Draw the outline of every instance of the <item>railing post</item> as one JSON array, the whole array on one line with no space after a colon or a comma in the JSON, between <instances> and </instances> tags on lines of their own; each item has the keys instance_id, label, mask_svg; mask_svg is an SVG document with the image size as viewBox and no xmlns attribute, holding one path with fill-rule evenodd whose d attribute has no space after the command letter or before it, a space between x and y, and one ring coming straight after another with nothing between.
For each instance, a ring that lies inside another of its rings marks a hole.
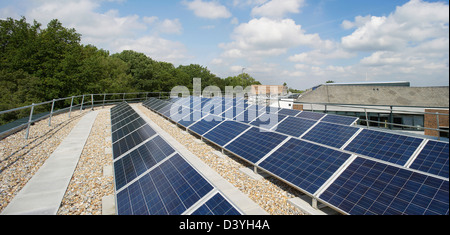
<instances>
[{"instance_id":1,"label":"railing post","mask_svg":"<svg viewBox=\"0 0 450 235\"><path fill-rule=\"evenodd\" d=\"M33 114L34 110L34 108L35 104L33 102L31 109L29 120L26 132L25 139L28 140L29 135L29 131L31 124Z\"/></svg>"},{"instance_id":2,"label":"railing post","mask_svg":"<svg viewBox=\"0 0 450 235\"><path fill-rule=\"evenodd\" d=\"M71 116L72 108L73 106L74 96L72 96L70 108L69 115L69 119Z\"/></svg>"},{"instance_id":3,"label":"railing post","mask_svg":"<svg viewBox=\"0 0 450 235\"><path fill-rule=\"evenodd\" d=\"M436 112L437 124L437 129L436 127L438 134L437 133L438 137L437 135L438 139L439 141L440 139L440 134L441 136L440 132L440 128L439 117L439 112Z\"/></svg>"},{"instance_id":4,"label":"railing post","mask_svg":"<svg viewBox=\"0 0 450 235\"><path fill-rule=\"evenodd\" d=\"M127 93L123 93L123 101L125 101L125 94Z\"/></svg>"},{"instance_id":5,"label":"railing post","mask_svg":"<svg viewBox=\"0 0 450 235\"><path fill-rule=\"evenodd\" d=\"M393 127L394 120L393 115L393 106L390 106L390 110L389 123L390 121L389 129L391 129L392 131Z\"/></svg>"},{"instance_id":6,"label":"railing post","mask_svg":"<svg viewBox=\"0 0 450 235\"><path fill-rule=\"evenodd\" d=\"M51 122L54 108L55 100L54 98L53 100L51 110L48 124L49 128L51 126Z\"/></svg>"},{"instance_id":7,"label":"railing post","mask_svg":"<svg viewBox=\"0 0 450 235\"><path fill-rule=\"evenodd\" d=\"M82 112L83 106L85 95L83 95L80 109L80 112Z\"/></svg>"},{"instance_id":8,"label":"railing post","mask_svg":"<svg viewBox=\"0 0 450 235\"><path fill-rule=\"evenodd\" d=\"M102 109L103 109L105 104L106 94L104 94L103 104L102 105Z\"/></svg>"},{"instance_id":9,"label":"railing post","mask_svg":"<svg viewBox=\"0 0 450 235\"><path fill-rule=\"evenodd\" d=\"M367 129L371 128L370 127L368 115L367 110L368 109L364 109L366 118Z\"/></svg>"},{"instance_id":10,"label":"railing post","mask_svg":"<svg viewBox=\"0 0 450 235\"><path fill-rule=\"evenodd\" d=\"M91 111L95 110L94 109L94 96L95 95L91 94L91 106L92 104Z\"/></svg>"}]
</instances>

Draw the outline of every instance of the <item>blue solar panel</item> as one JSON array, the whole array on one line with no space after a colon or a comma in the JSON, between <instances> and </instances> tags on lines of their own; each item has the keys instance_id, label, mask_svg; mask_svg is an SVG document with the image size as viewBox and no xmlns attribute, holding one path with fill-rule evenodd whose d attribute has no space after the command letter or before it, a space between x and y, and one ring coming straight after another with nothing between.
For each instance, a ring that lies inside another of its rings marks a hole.
<instances>
[{"instance_id":1,"label":"blue solar panel","mask_svg":"<svg viewBox=\"0 0 450 235\"><path fill-rule=\"evenodd\" d=\"M410 168L415 169L447 178L449 178L449 143L438 142L430 140L424 147L410 167Z\"/></svg>"},{"instance_id":2,"label":"blue solar panel","mask_svg":"<svg viewBox=\"0 0 450 235\"><path fill-rule=\"evenodd\" d=\"M346 150L371 157L382 160L401 165L405 165L412 155L423 141L422 139L393 134L377 131L368 130L364 129L345 149Z\"/></svg>"},{"instance_id":3,"label":"blue solar panel","mask_svg":"<svg viewBox=\"0 0 450 235\"><path fill-rule=\"evenodd\" d=\"M111 122L111 131L114 132L121 128L140 117L139 114L137 114L133 109L133 112L128 116L123 119L116 119L116 120Z\"/></svg>"},{"instance_id":4,"label":"blue solar panel","mask_svg":"<svg viewBox=\"0 0 450 235\"><path fill-rule=\"evenodd\" d=\"M114 158L115 159L144 141L153 136L157 134L156 133L149 125L144 126L125 137L113 144L113 148Z\"/></svg>"},{"instance_id":5,"label":"blue solar panel","mask_svg":"<svg viewBox=\"0 0 450 235\"><path fill-rule=\"evenodd\" d=\"M180 215L212 190L213 186L209 184L206 180L178 154L169 159L117 194L117 206L119 215Z\"/></svg>"},{"instance_id":6,"label":"blue solar panel","mask_svg":"<svg viewBox=\"0 0 450 235\"><path fill-rule=\"evenodd\" d=\"M449 215L449 182L415 172L361 158L356 158L354 162L330 185L319 198L347 213L354 215L399 215L403 214L410 215Z\"/></svg>"},{"instance_id":7,"label":"blue solar panel","mask_svg":"<svg viewBox=\"0 0 450 235\"><path fill-rule=\"evenodd\" d=\"M281 114L289 116L296 116L302 112L302 111L290 109L282 109L277 113L280 114Z\"/></svg>"},{"instance_id":8,"label":"blue solar panel","mask_svg":"<svg viewBox=\"0 0 450 235\"><path fill-rule=\"evenodd\" d=\"M112 132L112 142L114 143L120 139L125 136L146 124L148 124L140 117L135 120L131 122L127 123L129 124L124 126L123 127Z\"/></svg>"},{"instance_id":9,"label":"blue solar panel","mask_svg":"<svg viewBox=\"0 0 450 235\"><path fill-rule=\"evenodd\" d=\"M221 121L216 121L214 118L214 116L208 116L206 117L190 127L189 129L194 132L201 136L203 135L221 123L222 123L222 121L220 117L216 117Z\"/></svg>"},{"instance_id":10,"label":"blue solar panel","mask_svg":"<svg viewBox=\"0 0 450 235\"><path fill-rule=\"evenodd\" d=\"M303 111L303 112L296 116L299 117L309 119L315 120L319 120L327 114L312 112Z\"/></svg>"},{"instance_id":11,"label":"blue solar panel","mask_svg":"<svg viewBox=\"0 0 450 235\"><path fill-rule=\"evenodd\" d=\"M347 125L351 125L357 121L359 119L355 117L342 116L336 115L334 115L328 114L328 115L320 121L325 122L326 122L338 124Z\"/></svg>"},{"instance_id":12,"label":"blue solar panel","mask_svg":"<svg viewBox=\"0 0 450 235\"><path fill-rule=\"evenodd\" d=\"M308 140L318 143L337 148L341 148L359 129L354 127L344 126L327 123L319 123L304 136L301 138Z\"/></svg>"},{"instance_id":13,"label":"blue solar panel","mask_svg":"<svg viewBox=\"0 0 450 235\"><path fill-rule=\"evenodd\" d=\"M236 116L235 121L241 122L249 124L250 123L254 120L259 116L257 110L245 110L244 112Z\"/></svg>"},{"instance_id":14,"label":"blue solar panel","mask_svg":"<svg viewBox=\"0 0 450 235\"><path fill-rule=\"evenodd\" d=\"M249 128L249 126L241 123L239 123L232 121L224 121L224 122L215 128L205 135L203 137L218 145L223 147L225 145L235 138L240 134Z\"/></svg>"},{"instance_id":15,"label":"blue solar panel","mask_svg":"<svg viewBox=\"0 0 450 235\"><path fill-rule=\"evenodd\" d=\"M183 118L182 120L178 121L178 125L179 124L187 128L188 127L193 124L202 119L202 112L200 111L194 111L189 115Z\"/></svg>"},{"instance_id":16,"label":"blue solar panel","mask_svg":"<svg viewBox=\"0 0 450 235\"><path fill-rule=\"evenodd\" d=\"M317 121L293 117L289 117L283 121L277 126L273 129L271 130L282 133L296 137L300 137L302 135L316 123Z\"/></svg>"},{"instance_id":17,"label":"blue solar panel","mask_svg":"<svg viewBox=\"0 0 450 235\"><path fill-rule=\"evenodd\" d=\"M270 114L266 113L264 113L255 120L249 124L256 126L260 128L269 129L273 128L276 125L286 118L287 116L279 114L275 114L271 113Z\"/></svg>"},{"instance_id":18,"label":"blue solar panel","mask_svg":"<svg viewBox=\"0 0 450 235\"><path fill-rule=\"evenodd\" d=\"M274 132L263 132L258 128L253 127L241 136L235 140L225 147L225 149L250 162L256 163L267 154L271 151L288 137Z\"/></svg>"},{"instance_id":19,"label":"blue solar panel","mask_svg":"<svg viewBox=\"0 0 450 235\"><path fill-rule=\"evenodd\" d=\"M261 162L259 166L269 172L302 189L312 194L313 194L334 174L351 155L296 139L291 139L287 142L262 162Z\"/></svg>"},{"instance_id":20,"label":"blue solar panel","mask_svg":"<svg viewBox=\"0 0 450 235\"><path fill-rule=\"evenodd\" d=\"M116 190L118 190L127 184L146 171L150 169L163 160L175 152L173 148L159 136L156 137L132 152L119 159L114 163L116 187Z\"/></svg>"},{"instance_id":21,"label":"blue solar panel","mask_svg":"<svg viewBox=\"0 0 450 235\"><path fill-rule=\"evenodd\" d=\"M239 211L234 208L234 206L229 203L221 194L217 193L215 196L210 199L204 204L194 212L193 211L192 215L241 215Z\"/></svg>"}]
</instances>

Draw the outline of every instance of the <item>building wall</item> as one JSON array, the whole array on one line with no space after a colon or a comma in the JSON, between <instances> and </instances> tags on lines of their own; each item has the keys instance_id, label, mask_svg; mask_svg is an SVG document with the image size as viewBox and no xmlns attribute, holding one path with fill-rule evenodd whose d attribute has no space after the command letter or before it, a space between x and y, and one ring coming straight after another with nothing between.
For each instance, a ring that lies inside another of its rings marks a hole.
<instances>
[{"instance_id":1,"label":"building wall","mask_svg":"<svg viewBox=\"0 0 450 235\"><path fill-rule=\"evenodd\" d=\"M425 114L424 126L427 128L431 128L436 129L438 128L438 124L437 115L435 114ZM447 128L448 131L449 123L449 116L447 115L439 115L439 128ZM435 109L426 109L425 112L430 113L434 113L449 114L449 110ZM439 137L440 135L438 131L430 130L425 129L425 135L437 137ZM445 135L444 133L441 133L441 136L444 134Z\"/></svg>"},{"instance_id":2,"label":"building wall","mask_svg":"<svg viewBox=\"0 0 450 235\"><path fill-rule=\"evenodd\" d=\"M365 105L410 106L439 107L449 107L449 87L400 87L378 86L321 86L315 90L308 92L299 98L297 102L318 103L353 104Z\"/></svg>"}]
</instances>

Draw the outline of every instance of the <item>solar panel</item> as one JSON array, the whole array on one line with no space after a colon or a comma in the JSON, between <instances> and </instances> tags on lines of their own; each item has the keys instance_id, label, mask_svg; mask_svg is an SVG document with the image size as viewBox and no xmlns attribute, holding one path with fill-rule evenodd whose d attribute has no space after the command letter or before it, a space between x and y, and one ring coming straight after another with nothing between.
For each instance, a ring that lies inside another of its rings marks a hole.
<instances>
[{"instance_id":1,"label":"solar panel","mask_svg":"<svg viewBox=\"0 0 450 235\"><path fill-rule=\"evenodd\" d=\"M233 119L236 121L246 123L248 124L255 120L258 116L258 114L256 110L252 110L248 109L238 115Z\"/></svg>"},{"instance_id":2,"label":"solar panel","mask_svg":"<svg viewBox=\"0 0 450 235\"><path fill-rule=\"evenodd\" d=\"M403 214L410 215L449 215L449 182L412 171L361 158L356 158L353 162L320 196L321 199L346 213L353 215L399 215Z\"/></svg>"},{"instance_id":3,"label":"solar panel","mask_svg":"<svg viewBox=\"0 0 450 235\"><path fill-rule=\"evenodd\" d=\"M221 147L225 146L228 143L246 130L249 129L249 126L244 124L232 121L225 121L202 137L204 137L205 138Z\"/></svg>"},{"instance_id":4,"label":"solar panel","mask_svg":"<svg viewBox=\"0 0 450 235\"><path fill-rule=\"evenodd\" d=\"M119 159L114 162L116 190L120 189L146 171L150 169L163 160L175 152L173 148L159 136L156 137L128 154Z\"/></svg>"},{"instance_id":5,"label":"solar panel","mask_svg":"<svg viewBox=\"0 0 450 235\"><path fill-rule=\"evenodd\" d=\"M293 117L286 117L288 118L278 124L279 125L275 127L271 130L289 135L296 137L300 137L302 135L315 124L316 124L317 121L299 118Z\"/></svg>"},{"instance_id":6,"label":"solar panel","mask_svg":"<svg viewBox=\"0 0 450 235\"><path fill-rule=\"evenodd\" d=\"M156 133L149 125L145 125L139 129L136 130L130 134L113 144L113 151L114 159L115 159L144 141L153 136L157 134Z\"/></svg>"},{"instance_id":7,"label":"solar panel","mask_svg":"<svg viewBox=\"0 0 450 235\"><path fill-rule=\"evenodd\" d=\"M207 194L213 190L213 186L206 181L202 176L183 159L180 155L176 154L129 186L124 189L117 194L117 206L119 215L180 215Z\"/></svg>"},{"instance_id":8,"label":"solar panel","mask_svg":"<svg viewBox=\"0 0 450 235\"><path fill-rule=\"evenodd\" d=\"M117 141L140 127L141 127L147 123L140 117L129 123L116 131L112 132L112 143L114 143Z\"/></svg>"},{"instance_id":9,"label":"solar panel","mask_svg":"<svg viewBox=\"0 0 450 235\"><path fill-rule=\"evenodd\" d=\"M179 122L177 123L186 128L193 124L202 119L202 112L200 111L195 111L195 110L187 116L182 119L183 120L177 121Z\"/></svg>"},{"instance_id":10,"label":"solar panel","mask_svg":"<svg viewBox=\"0 0 450 235\"><path fill-rule=\"evenodd\" d=\"M297 115L297 117L306 118L306 119L319 120L325 116L327 114L312 112L303 111L303 112Z\"/></svg>"},{"instance_id":11,"label":"solar panel","mask_svg":"<svg viewBox=\"0 0 450 235\"><path fill-rule=\"evenodd\" d=\"M190 127L189 130L194 132L201 136L203 135L215 127L222 123L222 121L220 117L216 117L221 121L216 121L214 118L214 116L210 115L199 121Z\"/></svg>"},{"instance_id":12,"label":"solar panel","mask_svg":"<svg viewBox=\"0 0 450 235\"><path fill-rule=\"evenodd\" d=\"M410 167L411 169L415 169L447 178L449 178L449 143L439 142L430 140L424 147Z\"/></svg>"},{"instance_id":13,"label":"solar panel","mask_svg":"<svg viewBox=\"0 0 450 235\"><path fill-rule=\"evenodd\" d=\"M240 215L242 214L219 193L215 195L205 203L199 208L190 215Z\"/></svg>"},{"instance_id":14,"label":"solar panel","mask_svg":"<svg viewBox=\"0 0 450 235\"><path fill-rule=\"evenodd\" d=\"M357 128L346 126L337 125L328 123L319 123L301 138L308 140L318 143L337 148L341 148L360 128Z\"/></svg>"},{"instance_id":15,"label":"solar panel","mask_svg":"<svg viewBox=\"0 0 450 235\"><path fill-rule=\"evenodd\" d=\"M259 128L252 127L242 135L238 138L226 146L225 145L225 149L250 162L255 164L256 163L267 154L273 150L277 146L284 141L288 137L274 132L261 132Z\"/></svg>"},{"instance_id":16,"label":"solar panel","mask_svg":"<svg viewBox=\"0 0 450 235\"><path fill-rule=\"evenodd\" d=\"M251 125L259 127L259 128L270 129L272 128L285 119L287 116L279 114L269 113L264 113L256 119L250 123Z\"/></svg>"},{"instance_id":17,"label":"solar panel","mask_svg":"<svg viewBox=\"0 0 450 235\"><path fill-rule=\"evenodd\" d=\"M282 109L277 113L280 114L281 114L289 116L296 116L302 112L302 111L290 109Z\"/></svg>"},{"instance_id":18,"label":"solar panel","mask_svg":"<svg viewBox=\"0 0 450 235\"><path fill-rule=\"evenodd\" d=\"M329 114L320 121L325 122L333 123L337 124L348 125L348 126L353 124L360 118L344 116L334 115Z\"/></svg>"},{"instance_id":19,"label":"solar panel","mask_svg":"<svg viewBox=\"0 0 450 235\"><path fill-rule=\"evenodd\" d=\"M389 162L403 166L410 158L422 142L424 140L417 138L404 136L402 135L398 135L377 131L368 130L364 129L345 149L346 150L371 157Z\"/></svg>"},{"instance_id":20,"label":"solar panel","mask_svg":"<svg viewBox=\"0 0 450 235\"><path fill-rule=\"evenodd\" d=\"M261 168L306 191L313 194L335 173L351 155L296 139L291 139L266 159L259 164Z\"/></svg>"},{"instance_id":21,"label":"solar panel","mask_svg":"<svg viewBox=\"0 0 450 235\"><path fill-rule=\"evenodd\" d=\"M112 122L111 131L114 132L121 128L122 128L131 122L141 117L135 112L132 113L132 114L128 116L123 119L116 119L116 121L114 122Z\"/></svg>"}]
</instances>

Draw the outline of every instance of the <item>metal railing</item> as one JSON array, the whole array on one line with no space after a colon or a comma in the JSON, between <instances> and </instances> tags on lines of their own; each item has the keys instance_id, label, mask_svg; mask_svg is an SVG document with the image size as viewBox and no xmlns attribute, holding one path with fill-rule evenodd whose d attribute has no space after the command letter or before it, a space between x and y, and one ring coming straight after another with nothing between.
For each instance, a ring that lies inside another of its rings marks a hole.
<instances>
[{"instance_id":1,"label":"metal railing","mask_svg":"<svg viewBox=\"0 0 450 235\"><path fill-rule=\"evenodd\" d=\"M366 125L368 129L375 127L370 124L376 124L377 126L384 125L386 129L403 128L423 131L428 130L433 131L437 131L438 135L437 138L440 139L440 133L447 133L447 137L450 131L439 128L443 122L443 117L449 118L449 114L437 112L426 112L427 109L434 109L449 110L449 107L434 107L412 106L400 106L378 105L337 104L323 103L293 102L294 104L303 105L303 109L307 111L328 113L331 112L360 113L364 114L365 119L358 116L360 125ZM433 128L424 126L415 126L397 123L394 122L394 115L416 115L420 116L431 115L436 116L436 124L437 128ZM388 115L388 120L383 122L372 120L371 121L369 113L379 113ZM338 109L331 109L335 107Z\"/></svg>"},{"instance_id":2,"label":"metal railing","mask_svg":"<svg viewBox=\"0 0 450 235\"><path fill-rule=\"evenodd\" d=\"M360 117L359 123L364 123L369 128L374 127L370 125L372 123L384 125L390 129L396 127L436 131L439 133L449 133L449 131L440 128L441 116L445 116L448 118L449 114L441 113L431 113L420 110L431 109L448 109L448 107L394 106L390 106L370 105L317 103L295 102L292 103L303 105L305 111L322 112L327 113L333 111L332 106L342 110L347 110L352 113L365 113L365 119ZM94 109L94 107L116 104L125 101L130 103L143 101L151 97L166 98L170 98L170 92L140 92L136 93L119 93L91 94L75 96L48 101L27 106L4 111L0 111L0 115L30 109L29 115L25 117L27 120L10 125L10 128L6 128L0 129L0 139L4 138L25 128L26 128L25 138L28 139L30 127L34 123L44 119L49 118L48 125L51 126L53 115L67 112L70 119L72 111L78 109L81 111L88 108ZM393 116L396 114L430 115L436 115L437 128L421 127L395 123ZM369 119L369 114L374 112L389 114L389 121L382 122ZM47 106L51 109L47 112L36 114L35 111L37 107ZM267 98L265 103L270 104L272 100L280 100L276 99ZM56 111L55 107L60 107ZM260 101L265 99L263 97Z\"/></svg>"},{"instance_id":3,"label":"metal railing","mask_svg":"<svg viewBox=\"0 0 450 235\"><path fill-rule=\"evenodd\" d=\"M149 98L152 97L164 98L169 97L170 93L166 92L140 92L136 93L117 93L95 94L89 94L57 99L40 103L36 103L26 106L8 110L0 111L0 117L3 115L18 112L26 112L26 110L30 110L29 115L20 117L18 119L1 126L0 133L0 140L8 136L26 128L25 139L28 139L30 127L34 123L42 120L48 118L48 125L52 126L52 117L57 114L68 113L68 117L70 118L73 111L78 109L81 111L89 108L94 109L94 107L101 106L110 105L125 101L131 103L136 102L140 102ZM41 110L48 110L40 113L35 113L38 108ZM59 109L56 110L57 106Z\"/></svg>"}]
</instances>

